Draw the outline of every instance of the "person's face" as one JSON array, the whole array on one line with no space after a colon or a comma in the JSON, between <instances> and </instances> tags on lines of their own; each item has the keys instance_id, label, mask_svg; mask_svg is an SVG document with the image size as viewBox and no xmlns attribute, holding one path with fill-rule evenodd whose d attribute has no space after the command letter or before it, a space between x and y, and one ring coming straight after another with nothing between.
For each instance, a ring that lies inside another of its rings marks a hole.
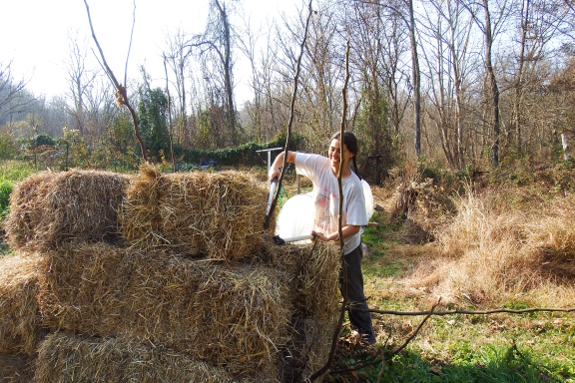
<instances>
[{"instance_id":1,"label":"person's face","mask_svg":"<svg viewBox=\"0 0 575 383\"><path fill-rule=\"evenodd\" d=\"M342 161L342 154L340 146L340 142L337 138L331 141L329 149L329 157L332 169L334 172L334 174L337 174L340 164L341 159ZM343 152L344 170L348 164L350 159L353 158L354 154L350 152L345 144L343 144Z\"/></svg>"}]
</instances>

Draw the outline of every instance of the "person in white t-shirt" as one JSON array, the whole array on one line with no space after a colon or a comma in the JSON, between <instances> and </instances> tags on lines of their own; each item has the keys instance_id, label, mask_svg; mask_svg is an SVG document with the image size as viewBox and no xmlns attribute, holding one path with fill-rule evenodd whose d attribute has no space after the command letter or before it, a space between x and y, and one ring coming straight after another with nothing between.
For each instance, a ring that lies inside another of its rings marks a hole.
<instances>
[{"instance_id":1,"label":"person in white t-shirt","mask_svg":"<svg viewBox=\"0 0 575 383\"><path fill-rule=\"evenodd\" d=\"M363 290L363 279L361 269L362 252L361 237L361 227L368 224L363 191L360 179L357 174L356 155L358 151L357 138L350 132L345 132L342 146L340 140L340 134L336 133L331 139L329 149L329 157L318 155L288 151L287 162L295 164L297 173L307 177L313 182L314 218L312 234L316 235L317 239L324 241L339 241L338 224L339 196L339 190L337 178L341 161L343 160L342 177L343 204L342 231L345 259L347 266L347 282L348 297L352 307L349 314L351 324L357 328L364 341L370 344L376 343L370 313L356 310L368 309ZM276 158L269 172L269 179L272 180L280 175L279 169L283 164L285 152L281 152ZM354 163L355 173L349 167L350 161ZM340 283L343 284L343 278L340 277Z\"/></svg>"}]
</instances>

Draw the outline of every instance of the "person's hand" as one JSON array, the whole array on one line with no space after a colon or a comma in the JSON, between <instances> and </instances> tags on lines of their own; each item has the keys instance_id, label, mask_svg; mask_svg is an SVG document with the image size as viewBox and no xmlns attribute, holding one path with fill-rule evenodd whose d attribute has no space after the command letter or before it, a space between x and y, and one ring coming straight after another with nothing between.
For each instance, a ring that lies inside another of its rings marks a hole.
<instances>
[{"instance_id":1,"label":"person's hand","mask_svg":"<svg viewBox=\"0 0 575 383\"><path fill-rule=\"evenodd\" d=\"M314 230L312 230L312 235L314 236L314 240L326 241L330 241L331 239L323 234L324 233L317 232Z\"/></svg>"},{"instance_id":2,"label":"person's hand","mask_svg":"<svg viewBox=\"0 0 575 383\"><path fill-rule=\"evenodd\" d=\"M277 169L271 168L268 175L268 178L270 182L273 181L274 178L279 178L280 174L280 173L279 169Z\"/></svg>"}]
</instances>

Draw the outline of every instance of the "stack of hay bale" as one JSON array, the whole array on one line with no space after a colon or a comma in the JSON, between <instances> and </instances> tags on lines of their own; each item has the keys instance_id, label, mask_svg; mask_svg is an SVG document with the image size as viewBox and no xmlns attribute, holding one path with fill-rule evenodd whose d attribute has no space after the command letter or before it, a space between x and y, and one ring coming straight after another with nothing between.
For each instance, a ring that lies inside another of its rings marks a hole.
<instances>
[{"instance_id":1,"label":"stack of hay bale","mask_svg":"<svg viewBox=\"0 0 575 383\"><path fill-rule=\"evenodd\" d=\"M272 233L261 229L267 195L266 186L247 173L235 172L210 173L200 172L164 175L146 164L135 177L92 171L46 172L33 176L18 185L12 195L10 216L5 224L8 241L17 254L0 259L0 369L12 375L0 376L15 381L46 382L83 381L217 382L236 381L278 382L303 380L325 363L335 325L338 297L338 256L335 247L320 244L315 247L277 246L264 239Z\"/></svg>"}]
</instances>

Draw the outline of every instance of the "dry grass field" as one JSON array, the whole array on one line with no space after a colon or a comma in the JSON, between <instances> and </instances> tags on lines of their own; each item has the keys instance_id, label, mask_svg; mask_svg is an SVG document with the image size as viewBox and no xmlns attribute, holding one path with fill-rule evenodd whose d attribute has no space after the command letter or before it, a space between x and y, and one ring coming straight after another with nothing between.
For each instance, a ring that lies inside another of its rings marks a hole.
<instances>
[{"instance_id":1,"label":"dry grass field","mask_svg":"<svg viewBox=\"0 0 575 383\"><path fill-rule=\"evenodd\" d=\"M492 174L473 181L464 177L448 185L444 177L426 179L419 174L399 177L380 188L372 188L375 202L382 207L372 220L380 224L379 229L368 228L363 236L372 254L363 264L366 294L371 309L415 312L428 310L441 298L436 311L546 308L575 309L575 195L570 185L571 170L559 167L542 171L523 184L506 182L508 175ZM355 371L332 374L327 381L452 382L575 382L575 318L573 312L537 312L525 314L500 313L488 315L452 315L432 316L406 348L382 369L381 363ZM357 355L349 345L354 343L348 329L342 337L342 347L335 371L370 363L404 342L414 332L425 316L387 315L375 313L373 317L377 329L379 353L377 357Z\"/></svg>"}]
</instances>

